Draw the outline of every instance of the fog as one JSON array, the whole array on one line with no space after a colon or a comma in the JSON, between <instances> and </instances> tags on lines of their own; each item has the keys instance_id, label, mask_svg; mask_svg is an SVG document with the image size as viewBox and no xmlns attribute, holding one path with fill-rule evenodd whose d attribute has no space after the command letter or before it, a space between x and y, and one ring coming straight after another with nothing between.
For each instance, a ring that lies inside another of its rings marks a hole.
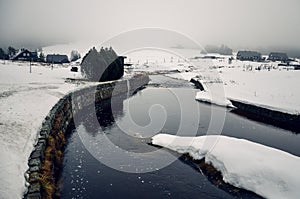
<instances>
[{"instance_id":1,"label":"fog","mask_svg":"<svg viewBox=\"0 0 300 199\"><path fill-rule=\"evenodd\" d=\"M0 44L35 43L50 43L69 42L81 40L105 40L121 33L135 29L154 27L171 30L187 36L203 45L210 44L226 44L235 48L247 46L252 47L281 46L299 47L300 41L300 14L299 10L300 6L299 0L194 0L129 0L125 1L115 0L106 1L92 0L0 0L0 15L1 19L0 36Z\"/></svg>"}]
</instances>

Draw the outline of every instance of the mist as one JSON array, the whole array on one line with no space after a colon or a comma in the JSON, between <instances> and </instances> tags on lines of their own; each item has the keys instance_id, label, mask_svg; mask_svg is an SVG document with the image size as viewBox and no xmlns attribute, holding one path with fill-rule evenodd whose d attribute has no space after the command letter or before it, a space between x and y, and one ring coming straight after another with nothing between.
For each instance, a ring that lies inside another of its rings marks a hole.
<instances>
[{"instance_id":1,"label":"mist","mask_svg":"<svg viewBox=\"0 0 300 199\"><path fill-rule=\"evenodd\" d=\"M300 15L300 0L253 0L249 1L243 0L191 0L187 1L179 0L166 0L162 1L156 0L149 1L139 0L132 0L122 1L112 0L108 1L90 0L0 0L0 15L1 19L0 38L0 45L14 45L44 44L70 42L85 40L89 41L94 40L103 41L123 32L139 29L153 27L171 30L187 36L202 45L213 44L217 45L224 44L234 48L262 48L280 46L295 48L300 48L300 27L299 23Z\"/></svg>"}]
</instances>

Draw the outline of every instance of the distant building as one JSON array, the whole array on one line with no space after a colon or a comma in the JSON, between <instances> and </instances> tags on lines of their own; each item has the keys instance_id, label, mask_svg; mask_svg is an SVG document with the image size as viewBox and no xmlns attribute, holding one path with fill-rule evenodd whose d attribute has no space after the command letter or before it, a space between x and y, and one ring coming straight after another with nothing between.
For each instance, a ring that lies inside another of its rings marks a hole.
<instances>
[{"instance_id":1,"label":"distant building","mask_svg":"<svg viewBox=\"0 0 300 199\"><path fill-rule=\"evenodd\" d=\"M65 63L69 63L69 60L67 55L51 54L50 54L46 56L46 62L48 63L61 64Z\"/></svg>"},{"instance_id":2,"label":"distant building","mask_svg":"<svg viewBox=\"0 0 300 199\"><path fill-rule=\"evenodd\" d=\"M268 60L274 61L278 61L287 62L289 61L289 58L286 53L275 52L271 52L269 55Z\"/></svg>"},{"instance_id":3,"label":"distant building","mask_svg":"<svg viewBox=\"0 0 300 199\"><path fill-rule=\"evenodd\" d=\"M237 54L237 59L243 61L262 61L263 59L260 53L255 51L239 51Z\"/></svg>"},{"instance_id":4,"label":"distant building","mask_svg":"<svg viewBox=\"0 0 300 199\"><path fill-rule=\"evenodd\" d=\"M19 60L20 61L38 61L38 57L37 52L32 52L26 49L20 49L11 59L15 61Z\"/></svg>"}]
</instances>

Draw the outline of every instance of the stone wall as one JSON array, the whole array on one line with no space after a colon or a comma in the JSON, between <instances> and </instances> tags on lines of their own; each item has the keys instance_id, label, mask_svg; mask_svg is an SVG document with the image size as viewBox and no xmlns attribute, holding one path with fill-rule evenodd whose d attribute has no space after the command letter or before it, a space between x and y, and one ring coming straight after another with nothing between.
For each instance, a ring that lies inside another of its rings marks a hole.
<instances>
[{"instance_id":1,"label":"stone wall","mask_svg":"<svg viewBox=\"0 0 300 199\"><path fill-rule=\"evenodd\" d=\"M249 104L235 100L230 99L231 103L238 109L232 110L232 112L246 117L253 120L265 123L295 132L296 133L300 133L300 115L295 115L277 111L261 107L255 105Z\"/></svg>"},{"instance_id":2,"label":"stone wall","mask_svg":"<svg viewBox=\"0 0 300 199\"><path fill-rule=\"evenodd\" d=\"M267 108L261 107L236 100L232 99L229 99L232 103L238 109L234 109L230 112L246 117L255 121L261 122L292 131L296 133L300 133L300 115L295 115L282 112L273 110ZM199 79L195 78L193 78L189 81L194 84L196 88L200 89L202 92L204 89L204 87Z\"/></svg>"},{"instance_id":3,"label":"stone wall","mask_svg":"<svg viewBox=\"0 0 300 199\"><path fill-rule=\"evenodd\" d=\"M118 95L126 93L131 95L149 82L149 76L142 74L134 76L130 79L103 83L72 92L61 98L49 112L42 124L37 142L29 158L28 164L29 168L26 174L26 180L29 184L27 192L24 196L24 198L31 199L48 198L52 198L55 193L55 185L57 181L55 178L56 173L61 168L57 168L62 163L63 155L62 151L66 143L66 132L70 123L73 121L73 117L82 109L87 106Z\"/></svg>"}]
</instances>

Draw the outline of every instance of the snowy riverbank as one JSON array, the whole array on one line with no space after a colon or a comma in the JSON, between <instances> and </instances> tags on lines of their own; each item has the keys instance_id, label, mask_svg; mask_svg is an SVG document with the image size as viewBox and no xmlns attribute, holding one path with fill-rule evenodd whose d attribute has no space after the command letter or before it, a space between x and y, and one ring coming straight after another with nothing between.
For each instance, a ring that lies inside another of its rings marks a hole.
<instances>
[{"instance_id":1,"label":"snowy riverbank","mask_svg":"<svg viewBox=\"0 0 300 199\"><path fill-rule=\"evenodd\" d=\"M268 109L285 113L296 115L300 114L300 93L296 85L300 84L300 70L292 70L277 66L278 63L271 62L269 63L243 62L235 60L231 65L227 64L226 59L220 61L204 62L198 63L197 60L192 63L196 66L200 66L190 71L167 75L171 77L180 79L189 80L193 77L198 77L210 93L217 93L220 95L219 89L223 92L224 103L221 104L227 105L228 100L232 99L238 101ZM197 95L200 97L205 94L201 92ZM254 70L262 65L264 66L259 70ZM210 101L214 102L213 96ZM268 70L269 66L272 69ZM220 100L217 99L220 105Z\"/></svg>"},{"instance_id":2,"label":"snowy riverbank","mask_svg":"<svg viewBox=\"0 0 300 199\"><path fill-rule=\"evenodd\" d=\"M68 66L55 65L52 71L50 66L36 64L32 66L32 73L29 73L29 63L1 61L0 66L0 154L1 159L0 166L0 198L13 199L22 198L25 187L25 183L24 174L28 167L27 164L28 158L33 148L37 135L38 130L44 119L54 104L63 96L68 92L84 85L77 85L65 82L66 78L74 78L76 75L70 71Z\"/></svg>"},{"instance_id":3,"label":"snowy riverbank","mask_svg":"<svg viewBox=\"0 0 300 199\"><path fill-rule=\"evenodd\" d=\"M233 138L224 136L211 136L189 137L182 137L165 134L158 134L152 138L152 144L168 148L183 154L187 153L195 159L199 160L205 158L205 163L210 163L218 170L222 173L224 181L238 187L252 191L266 198L279 199L286 198L295 199L299 197L300 193L300 158L285 152L269 147L242 139Z\"/></svg>"}]
</instances>

